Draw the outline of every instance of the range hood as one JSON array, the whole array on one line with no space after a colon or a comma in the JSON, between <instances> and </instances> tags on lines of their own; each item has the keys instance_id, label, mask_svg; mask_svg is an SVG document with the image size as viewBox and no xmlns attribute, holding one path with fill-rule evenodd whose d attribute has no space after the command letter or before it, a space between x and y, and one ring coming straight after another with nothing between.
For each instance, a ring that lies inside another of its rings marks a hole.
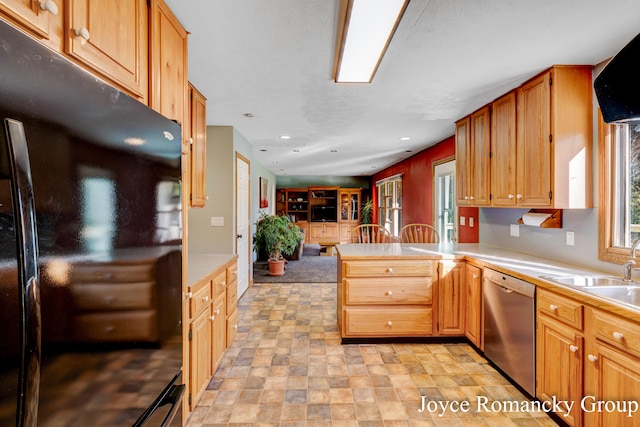
<instances>
[{"instance_id":1,"label":"range hood","mask_svg":"<svg viewBox=\"0 0 640 427\"><path fill-rule=\"evenodd\" d=\"M640 33L611 59L602 71L594 80L594 89L605 123L622 122L634 120L640 120L640 76L637 69L637 64L640 59Z\"/></svg>"}]
</instances>

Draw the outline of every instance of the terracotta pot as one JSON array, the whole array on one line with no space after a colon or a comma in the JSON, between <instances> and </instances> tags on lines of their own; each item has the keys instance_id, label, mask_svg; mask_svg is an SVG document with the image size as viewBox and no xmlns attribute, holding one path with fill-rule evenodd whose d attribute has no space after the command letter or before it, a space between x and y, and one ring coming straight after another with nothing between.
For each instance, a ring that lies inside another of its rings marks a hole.
<instances>
[{"instance_id":1,"label":"terracotta pot","mask_svg":"<svg viewBox=\"0 0 640 427\"><path fill-rule=\"evenodd\" d=\"M268 261L269 265L269 275L274 276L280 276L284 275L285 271L285 262L287 262L283 259L277 260L273 259L269 259Z\"/></svg>"}]
</instances>

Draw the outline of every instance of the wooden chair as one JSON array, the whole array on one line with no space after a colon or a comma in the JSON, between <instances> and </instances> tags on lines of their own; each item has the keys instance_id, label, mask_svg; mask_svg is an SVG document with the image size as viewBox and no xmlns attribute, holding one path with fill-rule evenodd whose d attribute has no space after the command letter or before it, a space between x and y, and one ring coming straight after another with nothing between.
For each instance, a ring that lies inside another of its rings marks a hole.
<instances>
[{"instance_id":1,"label":"wooden chair","mask_svg":"<svg viewBox=\"0 0 640 427\"><path fill-rule=\"evenodd\" d=\"M439 243L439 235L436 229L432 225L417 223L405 225L401 230L400 236L401 238L401 243Z\"/></svg>"},{"instance_id":2,"label":"wooden chair","mask_svg":"<svg viewBox=\"0 0 640 427\"><path fill-rule=\"evenodd\" d=\"M389 243L391 240L391 236L384 227L376 224L363 224L353 228L351 232L352 243Z\"/></svg>"}]
</instances>

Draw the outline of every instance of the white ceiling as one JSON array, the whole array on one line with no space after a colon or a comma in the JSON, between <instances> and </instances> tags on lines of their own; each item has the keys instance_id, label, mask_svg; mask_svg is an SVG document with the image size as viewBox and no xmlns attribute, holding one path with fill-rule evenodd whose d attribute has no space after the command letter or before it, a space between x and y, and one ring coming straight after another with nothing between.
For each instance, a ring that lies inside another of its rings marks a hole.
<instances>
[{"instance_id":1,"label":"white ceiling","mask_svg":"<svg viewBox=\"0 0 640 427\"><path fill-rule=\"evenodd\" d=\"M339 0L165 0L189 33L189 79L207 98L207 124L232 126L253 145L254 159L277 175L369 176L454 134L454 121L482 106L553 64L597 64L615 54L640 31L640 0L411 0L371 84L335 84L332 78ZM289 140L279 139L280 135L291 135ZM399 141L405 136L411 137L410 141Z\"/></svg>"}]
</instances>

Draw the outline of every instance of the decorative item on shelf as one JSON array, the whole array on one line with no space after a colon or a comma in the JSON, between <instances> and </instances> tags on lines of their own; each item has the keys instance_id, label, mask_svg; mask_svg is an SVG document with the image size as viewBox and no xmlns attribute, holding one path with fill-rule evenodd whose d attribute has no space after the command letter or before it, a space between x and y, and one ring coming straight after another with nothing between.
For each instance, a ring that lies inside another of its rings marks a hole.
<instances>
[{"instance_id":1,"label":"decorative item on shelf","mask_svg":"<svg viewBox=\"0 0 640 427\"><path fill-rule=\"evenodd\" d=\"M304 238L301 230L297 225L293 224L287 216L278 216L262 213L256 225L256 232L253 237L254 249L259 255L261 251L267 254L269 266L270 275L275 276L283 275L285 271L285 262L284 255L291 255L295 250L299 243Z\"/></svg>"},{"instance_id":2,"label":"decorative item on shelf","mask_svg":"<svg viewBox=\"0 0 640 427\"><path fill-rule=\"evenodd\" d=\"M521 217L517 222L520 224L543 228L562 228L562 209L531 209Z\"/></svg>"}]
</instances>

